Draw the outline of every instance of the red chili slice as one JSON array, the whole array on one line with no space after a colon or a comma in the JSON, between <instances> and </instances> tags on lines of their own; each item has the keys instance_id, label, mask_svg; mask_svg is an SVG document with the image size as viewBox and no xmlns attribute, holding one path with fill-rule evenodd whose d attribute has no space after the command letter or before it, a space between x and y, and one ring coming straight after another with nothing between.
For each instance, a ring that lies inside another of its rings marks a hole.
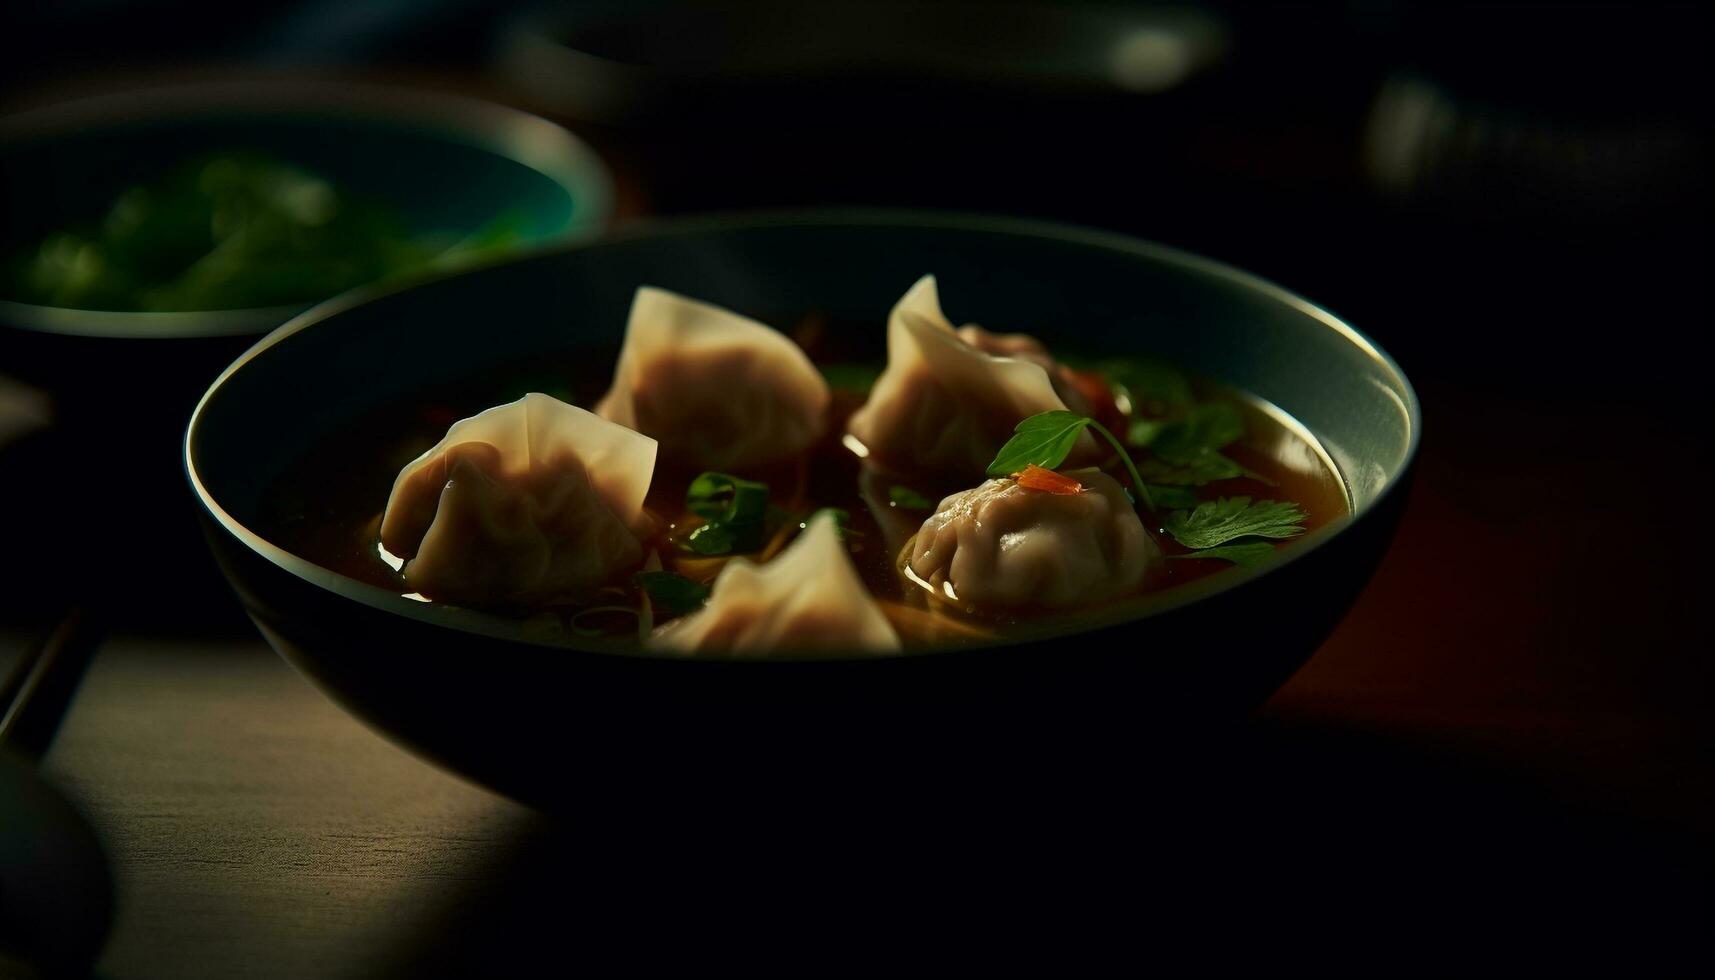
<instances>
[{"instance_id":1,"label":"red chili slice","mask_svg":"<svg viewBox=\"0 0 1715 980\"><path fill-rule=\"evenodd\" d=\"M1025 469L1014 477L1018 485L1030 490L1065 495L1076 494L1083 491L1083 485L1076 479L1030 463Z\"/></svg>"}]
</instances>

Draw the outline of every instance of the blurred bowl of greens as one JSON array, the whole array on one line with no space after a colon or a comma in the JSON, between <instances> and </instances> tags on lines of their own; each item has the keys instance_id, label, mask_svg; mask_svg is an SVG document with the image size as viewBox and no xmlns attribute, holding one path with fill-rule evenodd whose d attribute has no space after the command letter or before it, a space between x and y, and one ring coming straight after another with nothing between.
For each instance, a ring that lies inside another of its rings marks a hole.
<instances>
[{"instance_id":1,"label":"blurred bowl of greens","mask_svg":"<svg viewBox=\"0 0 1715 980\"><path fill-rule=\"evenodd\" d=\"M600 233L611 212L610 180L605 166L580 140L551 122L516 110L463 97L368 83L230 77L142 88L51 104L0 119L0 372L48 393L53 427L0 449L0 471L32 474L0 492L0 512L31 515L8 530L10 553L40 566L38 590L17 596L17 609L59 608L73 592L122 609L127 622L204 628L230 597L210 561L181 545L199 536L176 451L194 401L219 370L263 334L311 306L351 289L426 276ZM109 507L116 482L124 485L128 508L150 519L127 522L127 547L147 556L152 571L119 589L97 589L102 580L75 556L112 547L93 515Z\"/></svg>"},{"instance_id":2,"label":"blurred bowl of greens","mask_svg":"<svg viewBox=\"0 0 1715 980\"><path fill-rule=\"evenodd\" d=\"M361 285L473 264L533 246L594 235L609 217L611 197L607 168L579 139L551 122L516 110L460 96L364 83L274 80L230 80L161 86L98 96L32 109L0 122L0 324L12 332L112 339L231 337L263 333L316 303Z\"/></svg>"}]
</instances>

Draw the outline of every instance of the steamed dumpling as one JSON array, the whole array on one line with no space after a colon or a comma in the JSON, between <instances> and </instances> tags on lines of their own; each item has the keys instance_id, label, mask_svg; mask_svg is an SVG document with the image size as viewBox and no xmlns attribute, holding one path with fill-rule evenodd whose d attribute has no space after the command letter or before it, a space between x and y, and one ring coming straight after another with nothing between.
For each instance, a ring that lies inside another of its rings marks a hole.
<instances>
[{"instance_id":1,"label":"steamed dumpling","mask_svg":"<svg viewBox=\"0 0 1715 980\"><path fill-rule=\"evenodd\" d=\"M888 365L873 387L867 403L852 416L847 429L867 450L869 459L893 470L965 480L981 475L1021 419L1040 412L1069 409L1041 362L1024 356L995 356L961 338L941 311L934 276L923 276L890 312L888 327ZM995 335L980 331L969 336L995 349L1023 349L1005 335ZM1074 463L1094 461L1098 454L1093 439L1085 432L1073 452Z\"/></svg>"},{"instance_id":2,"label":"steamed dumpling","mask_svg":"<svg viewBox=\"0 0 1715 980\"><path fill-rule=\"evenodd\" d=\"M1075 372L1056 361L1041 342L1028 334L991 332L975 324L966 324L955 331L959 338L976 349L992 356L1025 360L1042 366L1047 373L1055 392L1069 410L1087 416L1096 414L1090 398L1075 381Z\"/></svg>"},{"instance_id":3,"label":"steamed dumpling","mask_svg":"<svg viewBox=\"0 0 1715 980\"><path fill-rule=\"evenodd\" d=\"M721 470L757 466L801 453L824 433L830 392L824 379L796 343L767 326L718 307L647 286L637 290L611 388L596 406L596 414L659 440L663 460L688 468Z\"/></svg>"},{"instance_id":4,"label":"steamed dumpling","mask_svg":"<svg viewBox=\"0 0 1715 980\"><path fill-rule=\"evenodd\" d=\"M1064 608L1097 601L1138 587L1149 569L1160 562L1161 552L1144 528L1119 483L1097 469L1083 469L1066 473L1085 485L1076 495L1029 491L1010 478L990 480L974 488L946 497L922 526L912 547L908 570L938 596L977 608L1049 607Z\"/></svg>"},{"instance_id":5,"label":"steamed dumpling","mask_svg":"<svg viewBox=\"0 0 1715 980\"><path fill-rule=\"evenodd\" d=\"M624 576L644 561L643 539L652 533L652 519L642 510L656 456L656 441L544 394L534 393L453 424L441 441L403 469L397 477L381 522L381 545L404 560L405 582L422 595L438 600L473 605L531 605L578 596Z\"/></svg>"},{"instance_id":6,"label":"steamed dumpling","mask_svg":"<svg viewBox=\"0 0 1715 980\"><path fill-rule=\"evenodd\" d=\"M832 515L819 514L787 549L763 566L741 558L728 562L715 581L709 599L701 610L661 627L652 638L651 647L682 652L732 653L893 651L900 648L899 638L850 563Z\"/></svg>"}]
</instances>

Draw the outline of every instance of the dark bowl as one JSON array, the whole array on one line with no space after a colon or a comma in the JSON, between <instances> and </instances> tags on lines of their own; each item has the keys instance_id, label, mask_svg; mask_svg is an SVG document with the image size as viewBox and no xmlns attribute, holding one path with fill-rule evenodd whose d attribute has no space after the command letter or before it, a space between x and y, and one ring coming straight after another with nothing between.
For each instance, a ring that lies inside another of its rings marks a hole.
<instances>
[{"instance_id":1,"label":"dark bowl","mask_svg":"<svg viewBox=\"0 0 1715 980\"><path fill-rule=\"evenodd\" d=\"M348 296L298 317L237 360L206 393L186 432L185 463L217 558L268 641L339 703L391 736L468 777L536 804L662 811L705 794L785 787L934 784L949 770L1013 777L1028 758L1056 771L1158 739L1166 727L1237 720L1268 696L1318 647L1365 584L1397 525L1421 424L1413 388L1383 351L1331 314L1266 282L1211 261L1118 235L1008 219L899 212L826 212L688 219L395 290ZM1354 516L1311 534L1256 569L1238 569L1179 588L1144 612L1110 618L1073 637L882 658L712 661L596 652L537 636L515 621L416 601L338 575L284 550L252 530L263 489L286 464L362 413L420 388L575 344L616 345L635 286L648 282L761 316L815 310L883 332L887 311L905 287L928 270L938 274L958 317L1088 350L1157 354L1270 399L1317 434L1351 490Z\"/></svg>"}]
</instances>

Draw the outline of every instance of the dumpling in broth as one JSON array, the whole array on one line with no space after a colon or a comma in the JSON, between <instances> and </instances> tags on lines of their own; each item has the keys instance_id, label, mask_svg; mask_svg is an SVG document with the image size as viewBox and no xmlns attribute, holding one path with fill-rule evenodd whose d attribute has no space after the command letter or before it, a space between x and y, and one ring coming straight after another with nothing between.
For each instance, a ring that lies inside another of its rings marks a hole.
<instances>
[{"instance_id":1,"label":"dumpling in broth","mask_svg":"<svg viewBox=\"0 0 1715 980\"><path fill-rule=\"evenodd\" d=\"M1047 372L1053 389L1068 409L1081 415L1092 416L1097 412L1094 402L1085 388L1086 384L1102 385L1093 375L1085 375L1093 381L1080 382L1078 373L1055 360L1042 343L1034 337L1024 333L999 333L991 332L975 324L966 324L955 331L957 336L967 344L991 356L1021 359L1040 365Z\"/></svg>"},{"instance_id":2,"label":"dumpling in broth","mask_svg":"<svg viewBox=\"0 0 1715 980\"><path fill-rule=\"evenodd\" d=\"M995 356L961 338L941 311L934 276L921 278L891 310L888 325L888 364L871 391L868 402L851 417L847 430L867 449L868 459L892 470L933 475L961 481L980 475L1019 421L1039 412L1068 409L1043 364L1029 357ZM1072 454L1073 463L1094 461L1099 455L1092 437L1084 432ZM1014 335L995 335L967 326L971 337L997 348Z\"/></svg>"},{"instance_id":3,"label":"dumpling in broth","mask_svg":"<svg viewBox=\"0 0 1715 980\"><path fill-rule=\"evenodd\" d=\"M706 605L699 611L661 627L651 638L651 647L682 652L730 653L895 651L900 647L899 638L859 577L843 547L833 516L818 513L787 549L762 566L741 558L728 562L717 577Z\"/></svg>"},{"instance_id":4,"label":"dumpling in broth","mask_svg":"<svg viewBox=\"0 0 1715 980\"><path fill-rule=\"evenodd\" d=\"M1084 489L1071 495L1028 490L1009 478L995 479L943 499L917 533L907 567L911 575L938 597L978 609L1006 609L1024 607L1065 608L1097 601L1137 588L1150 568L1161 561L1161 551L1146 531L1119 483L1093 467L1064 474L1082 482Z\"/></svg>"},{"instance_id":5,"label":"dumpling in broth","mask_svg":"<svg viewBox=\"0 0 1715 980\"><path fill-rule=\"evenodd\" d=\"M642 509L656 457L656 441L544 394L534 393L453 424L441 441L402 470L395 481L381 524L382 547L404 559L405 582L425 597L470 605L531 606L581 595L618 578L643 563L643 539L653 534L653 519Z\"/></svg>"},{"instance_id":6,"label":"dumpling in broth","mask_svg":"<svg viewBox=\"0 0 1715 980\"><path fill-rule=\"evenodd\" d=\"M769 327L726 310L645 285L635 295L612 386L595 408L598 415L659 440L663 460L688 468L723 470L764 464L803 452L824 432L830 392L824 379L797 345Z\"/></svg>"}]
</instances>

